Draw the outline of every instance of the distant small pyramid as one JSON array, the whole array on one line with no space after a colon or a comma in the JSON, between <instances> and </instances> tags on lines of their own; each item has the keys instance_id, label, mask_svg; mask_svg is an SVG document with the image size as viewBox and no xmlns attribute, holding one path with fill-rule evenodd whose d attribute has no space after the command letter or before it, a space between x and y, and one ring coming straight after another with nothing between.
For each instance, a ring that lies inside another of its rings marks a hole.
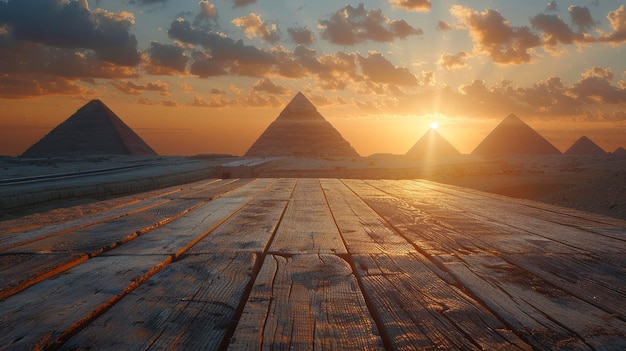
<instances>
[{"instance_id":1,"label":"distant small pyramid","mask_svg":"<svg viewBox=\"0 0 626 351\"><path fill-rule=\"evenodd\" d=\"M581 136L564 154L571 155L604 155L607 153L591 140L585 136Z\"/></svg>"},{"instance_id":2,"label":"distant small pyramid","mask_svg":"<svg viewBox=\"0 0 626 351\"><path fill-rule=\"evenodd\" d=\"M430 128L411 148L406 154L406 156L423 159L430 158L441 158L458 156L462 154L433 128Z\"/></svg>"},{"instance_id":3,"label":"distant small pyramid","mask_svg":"<svg viewBox=\"0 0 626 351\"><path fill-rule=\"evenodd\" d=\"M626 150L625 148L620 146L611 154L620 158L626 158Z\"/></svg>"},{"instance_id":4,"label":"distant small pyramid","mask_svg":"<svg viewBox=\"0 0 626 351\"><path fill-rule=\"evenodd\" d=\"M510 114L480 143L472 153L474 155L512 155L521 154L532 155L555 154L562 154L559 150L533 129L516 116L514 114Z\"/></svg>"},{"instance_id":5,"label":"distant small pyramid","mask_svg":"<svg viewBox=\"0 0 626 351\"><path fill-rule=\"evenodd\" d=\"M93 100L86 104L22 154L21 157L45 157L99 155L156 155L155 151L149 146L111 110L101 100Z\"/></svg>"},{"instance_id":6,"label":"distant small pyramid","mask_svg":"<svg viewBox=\"0 0 626 351\"><path fill-rule=\"evenodd\" d=\"M257 157L280 156L325 157L358 157L359 155L332 125L319 113L315 107L302 93L298 92L295 96L287 105L280 114L268 127L244 155Z\"/></svg>"}]
</instances>

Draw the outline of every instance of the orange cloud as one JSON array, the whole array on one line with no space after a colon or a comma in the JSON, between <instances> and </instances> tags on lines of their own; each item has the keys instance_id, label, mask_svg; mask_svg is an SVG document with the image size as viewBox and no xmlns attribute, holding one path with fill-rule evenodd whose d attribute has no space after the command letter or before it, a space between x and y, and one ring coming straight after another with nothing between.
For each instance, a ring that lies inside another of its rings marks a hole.
<instances>
[{"instance_id":1,"label":"orange cloud","mask_svg":"<svg viewBox=\"0 0 626 351\"><path fill-rule=\"evenodd\" d=\"M271 43L275 43L280 40L280 35L276 24L268 24L262 20L260 16L254 13L251 13L246 16L233 19L231 22L238 27L244 30L246 36L251 39L258 37L264 41Z\"/></svg>"},{"instance_id":2,"label":"orange cloud","mask_svg":"<svg viewBox=\"0 0 626 351\"><path fill-rule=\"evenodd\" d=\"M157 92L161 95L165 96L170 95L171 90L169 84L161 81L151 82L144 84L140 84L125 80L120 81L112 81L111 83L115 88L124 93L130 95L141 95L145 91L153 91Z\"/></svg>"},{"instance_id":3,"label":"orange cloud","mask_svg":"<svg viewBox=\"0 0 626 351\"><path fill-rule=\"evenodd\" d=\"M462 51L456 54L443 53L437 63L438 66L447 70L451 70L463 68L467 67L468 65L464 60L469 57L467 52Z\"/></svg>"},{"instance_id":4,"label":"orange cloud","mask_svg":"<svg viewBox=\"0 0 626 351\"><path fill-rule=\"evenodd\" d=\"M432 9L432 5L430 0L388 0L392 5L397 8L401 8L413 11L426 12L430 11Z\"/></svg>"}]
</instances>

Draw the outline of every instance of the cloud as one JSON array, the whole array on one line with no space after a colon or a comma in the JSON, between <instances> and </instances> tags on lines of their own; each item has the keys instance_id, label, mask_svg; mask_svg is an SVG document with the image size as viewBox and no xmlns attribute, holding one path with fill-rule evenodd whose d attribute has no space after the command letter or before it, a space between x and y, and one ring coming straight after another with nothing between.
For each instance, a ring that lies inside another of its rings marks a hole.
<instances>
[{"instance_id":1,"label":"cloud","mask_svg":"<svg viewBox=\"0 0 626 351\"><path fill-rule=\"evenodd\" d=\"M447 23L443 21L438 21L436 28L437 30L442 31L448 31L452 29L452 27Z\"/></svg>"},{"instance_id":2,"label":"cloud","mask_svg":"<svg viewBox=\"0 0 626 351\"><path fill-rule=\"evenodd\" d=\"M343 8L339 10L328 20L323 20L319 21L319 26L323 31L321 37L326 40L334 44L351 46L369 40L377 42L390 42L396 39L403 39L412 35L419 35L423 34L422 29L417 29L411 26L403 20L391 20L385 17L380 9L370 10L365 9L364 4L360 4L357 8L347 5Z\"/></svg>"},{"instance_id":3,"label":"cloud","mask_svg":"<svg viewBox=\"0 0 626 351\"><path fill-rule=\"evenodd\" d=\"M134 66L140 63L140 55L137 49L137 39L129 32L134 23L134 14L125 11L117 12L109 12L102 9L90 10L85 1L32 0L28 1L18 0L10 0L3 4L0 14L0 25L8 25L9 32L15 41L36 43L51 47L69 49L91 49L99 59L121 65Z\"/></svg>"},{"instance_id":4,"label":"cloud","mask_svg":"<svg viewBox=\"0 0 626 351\"><path fill-rule=\"evenodd\" d=\"M287 31L291 38L296 44L301 45L309 45L313 43L315 38L313 32L308 29L304 27L296 27L292 28L288 28Z\"/></svg>"},{"instance_id":5,"label":"cloud","mask_svg":"<svg viewBox=\"0 0 626 351\"><path fill-rule=\"evenodd\" d=\"M170 44L163 44L156 42L152 42L148 52L150 59L151 66L149 66L149 72L152 74L172 74L176 72L185 72L189 58L186 56L184 47L180 45Z\"/></svg>"},{"instance_id":6,"label":"cloud","mask_svg":"<svg viewBox=\"0 0 626 351\"><path fill-rule=\"evenodd\" d=\"M364 76L368 79L375 83L384 83L402 86L418 86L418 79L406 68L402 67L396 67L379 52L370 52L366 58L358 54L358 59Z\"/></svg>"},{"instance_id":7,"label":"cloud","mask_svg":"<svg viewBox=\"0 0 626 351\"><path fill-rule=\"evenodd\" d=\"M431 0L389 0L393 7L406 9L413 11L426 12L430 11L432 8Z\"/></svg>"},{"instance_id":8,"label":"cloud","mask_svg":"<svg viewBox=\"0 0 626 351\"><path fill-rule=\"evenodd\" d=\"M244 7L251 4L256 3L256 0L231 0L229 1L233 2L233 7Z\"/></svg>"},{"instance_id":9,"label":"cloud","mask_svg":"<svg viewBox=\"0 0 626 351\"><path fill-rule=\"evenodd\" d=\"M154 82L150 82L143 84L136 83L125 80L120 81L112 81L110 84L120 91L128 95L141 95L145 91L153 91L157 92L161 95L166 96L170 95L171 90L169 84L165 82L159 81Z\"/></svg>"},{"instance_id":10,"label":"cloud","mask_svg":"<svg viewBox=\"0 0 626 351\"><path fill-rule=\"evenodd\" d=\"M0 34L0 73L19 76L38 75L40 80L45 77L49 80L57 80L52 77L62 77L69 80L99 78L107 79L112 78L131 78L138 76L136 67L121 66L100 60L91 52L87 50L64 49L47 47L41 44L25 42L17 42L9 38L9 36Z\"/></svg>"},{"instance_id":11,"label":"cloud","mask_svg":"<svg viewBox=\"0 0 626 351\"><path fill-rule=\"evenodd\" d=\"M262 20L260 16L254 13L251 13L246 16L233 19L231 22L236 26L244 30L244 32L248 38L252 39L257 37L264 41L271 43L275 43L280 40L280 34L276 24L268 24Z\"/></svg>"},{"instance_id":12,"label":"cloud","mask_svg":"<svg viewBox=\"0 0 626 351\"><path fill-rule=\"evenodd\" d=\"M289 92L287 88L281 85L276 84L267 78L263 79L259 80L253 85L252 90L256 92L264 92L270 94L279 95L283 95Z\"/></svg>"},{"instance_id":13,"label":"cloud","mask_svg":"<svg viewBox=\"0 0 626 351\"><path fill-rule=\"evenodd\" d=\"M463 68L467 67L468 65L464 60L469 57L467 52L462 51L456 54L443 53L437 63L439 67L443 68L447 70L451 70Z\"/></svg>"},{"instance_id":14,"label":"cloud","mask_svg":"<svg viewBox=\"0 0 626 351\"><path fill-rule=\"evenodd\" d=\"M622 5L617 9L608 13L607 18L613 31L613 32L608 34L604 34L599 40L604 42L621 43L626 41L626 5Z\"/></svg>"},{"instance_id":15,"label":"cloud","mask_svg":"<svg viewBox=\"0 0 626 351\"><path fill-rule=\"evenodd\" d=\"M178 103L174 100L169 99L163 100L157 100L146 97L142 97L137 100L139 104L155 106L176 107L178 107Z\"/></svg>"},{"instance_id":16,"label":"cloud","mask_svg":"<svg viewBox=\"0 0 626 351\"><path fill-rule=\"evenodd\" d=\"M595 77L607 80L613 80L615 77L614 73L612 72L610 68L603 68L596 66L593 67L585 71L582 75L583 78L590 78Z\"/></svg>"},{"instance_id":17,"label":"cloud","mask_svg":"<svg viewBox=\"0 0 626 351\"><path fill-rule=\"evenodd\" d=\"M217 10L214 4L206 0L201 0L199 3L200 12L196 16L194 20L194 26L198 26L203 22L208 20L215 21L217 20L218 16Z\"/></svg>"},{"instance_id":18,"label":"cloud","mask_svg":"<svg viewBox=\"0 0 626 351\"><path fill-rule=\"evenodd\" d=\"M497 10L491 9L487 9L482 12L478 12L469 8L459 5L453 5L449 12L458 19L462 25L468 29L474 43L474 51L489 55L495 63L506 65L511 64L520 64L530 62L531 58L532 49L542 44L541 38L532 32L527 26L517 27L513 27Z\"/></svg>"},{"instance_id":19,"label":"cloud","mask_svg":"<svg viewBox=\"0 0 626 351\"><path fill-rule=\"evenodd\" d=\"M583 7L572 5L568 7L568 11L570 14L573 24L579 28L579 32L584 32L590 29L596 25L596 21L593 20L590 10L586 7Z\"/></svg>"},{"instance_id":20,"label":"cloud","mask_svg":"<svg viewBox=\"0 0 626 351\"><path fill-rule=\"evenodd\" d=\"M78 84L74 81L61 77L48 76L44 77L33 75L22 75L0 74L0 97L11 99L21 99L47 95L81 95L90 92L87 88Z\"/></svg>"},{"instance_id":21,"label":"cloud","mask_svg":"<svg viewBox=\"0 0 626 351\"><path fill-rule=\"evenodd\" d=\"M557 15L539 14L530 19L533 28L543 31L543 39L545 44L549 46L555 46L559 43L566 44L571 44L575 42L583 42L585 38L581 35L573 32L569 26Z\"/></svg>"}]
</instances>

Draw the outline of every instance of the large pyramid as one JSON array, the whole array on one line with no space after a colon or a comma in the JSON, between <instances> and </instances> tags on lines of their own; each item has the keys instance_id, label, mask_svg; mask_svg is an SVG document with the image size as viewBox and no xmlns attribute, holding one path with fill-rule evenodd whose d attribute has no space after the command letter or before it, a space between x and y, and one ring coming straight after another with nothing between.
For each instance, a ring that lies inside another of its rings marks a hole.
<instances>
[{"instance_id":1,"label":"large pyramid","mask_svg":"<svg viewBox=\"0 0 626 351\"><path fill-rule=\"evenodd\" d=\"M605 155L606 152L586 136L583 136L577 140L564 154L571 155Z\"/></svg>"},{"instance_id":2,"label":"large pyramid","mask_svg":"<svg viewBox=\"0 0 626 351\"><path fill-rule=\"evenodd\" d=\"M510 114L480 143L472 153L474 155L533 155L556 154L562 154L559 150L533 129L513 114Z\"/></svg>"},{"instance_id":3,"label":"large pyramid","mask_svg":"<svg viewBox=\"0 0 626 351\"><path fill-rule=\"evenodd\" d=\"M453 146L433 128L430 128L409 150L405 155L413 158L426 159L432 159L459 156L460 152Z\"/></svg>"},{"instance_id":4,"label":"large pyramid","mask_svg":"<svg viewBox=\"0 0 626 351\"><path fill-rule=\"evenodd\" d=\"M244 155L261 157L276 156L327 157L359 157L358 153L351 146L331 124L325 120L315 107L300 91L294 97L275 120L269 126Z\"/></svg>"},{"instance_id":5,"label":"large pyramid","mask_svg":"<svg viewBox=\"0 0 626 351\"><path fill-rule=\"evenodd\" d=\"M149 146L111 110L100 100L93 100L86 104L22 154L21 157L45 157L68 156L104 155L156 155L155 151Z\"/></svg>"}]
</instances>

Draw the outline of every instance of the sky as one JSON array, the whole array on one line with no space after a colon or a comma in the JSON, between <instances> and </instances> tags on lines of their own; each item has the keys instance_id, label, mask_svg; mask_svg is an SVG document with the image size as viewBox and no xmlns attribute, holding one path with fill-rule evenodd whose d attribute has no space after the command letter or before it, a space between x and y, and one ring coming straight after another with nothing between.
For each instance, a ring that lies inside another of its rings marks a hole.
<instances>
[{"instance_id":1,"label":"sky","mask_svg":"<svg viewBox=\"0 0 626 351\"><path fill-rule=\"evenodd\" d=\"M17 156L91 99L100 99L163 156L214 153L243 154L297 92L301 91L362 156L378 153L404 154L427 130L432 122L439 123L439 132L463 153L470 153L491 130L510 113L514 113L563 151L585 134L608 152L626 144L626 1L593 0L519 1L473 0L286 1L268 0L0 0L0 155Z\"/></svg>"}]
</instances>

